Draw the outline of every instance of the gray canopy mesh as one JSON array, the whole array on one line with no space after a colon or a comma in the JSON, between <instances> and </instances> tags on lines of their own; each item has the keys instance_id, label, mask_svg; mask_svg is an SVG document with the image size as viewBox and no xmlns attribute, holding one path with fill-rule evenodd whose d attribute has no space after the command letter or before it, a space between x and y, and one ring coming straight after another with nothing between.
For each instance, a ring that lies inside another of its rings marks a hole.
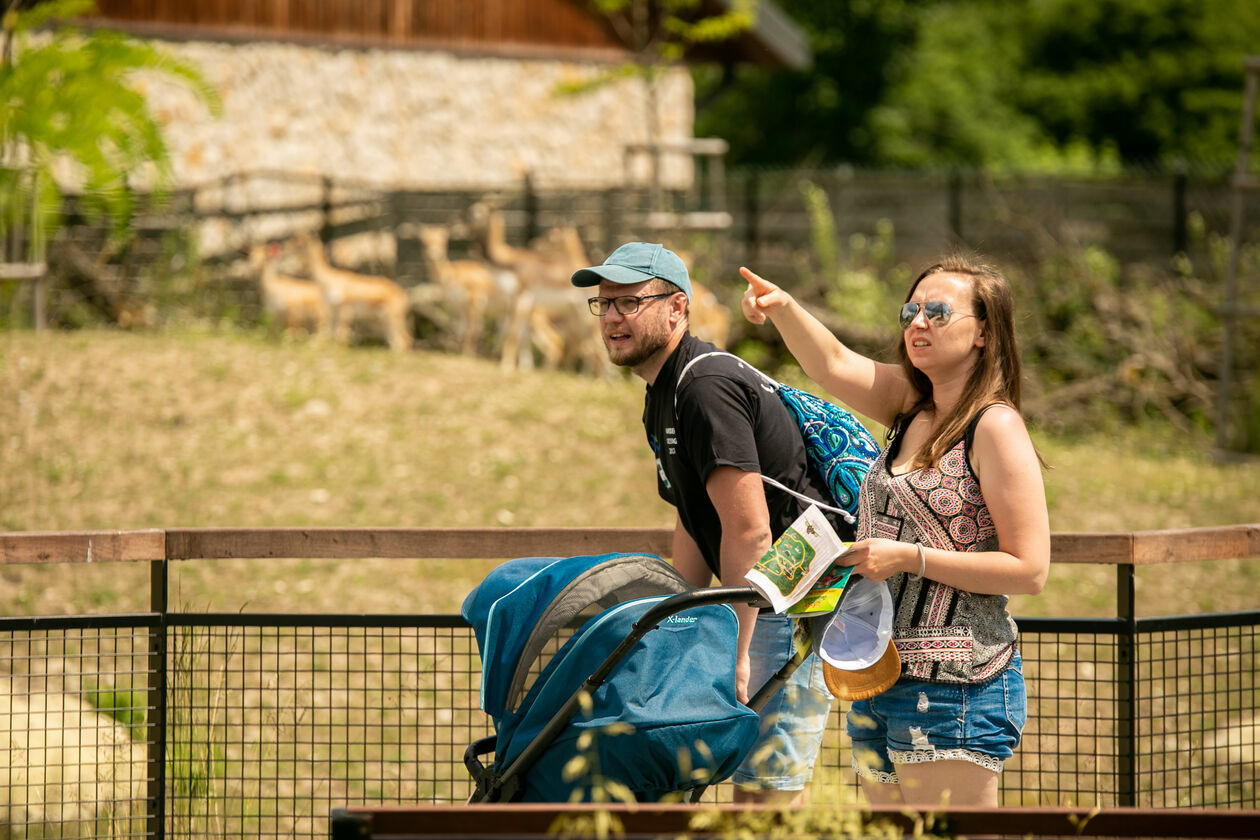
<instances>
[{"instance_id":1,"label":"gray canopy mesh","mask_svg":"<svg viewBox=\"0 0 1260 840\"><path fill-rule=\"evenodd\" d=\"M515 710L554 653L590 618L610 607L639 598L682 593L694 589L670 564L653 555L628 555L616 557L595 566L577 576L554 598L530 631L513 674L506 698L507 709Z\"/></svg>"}]
</instances>

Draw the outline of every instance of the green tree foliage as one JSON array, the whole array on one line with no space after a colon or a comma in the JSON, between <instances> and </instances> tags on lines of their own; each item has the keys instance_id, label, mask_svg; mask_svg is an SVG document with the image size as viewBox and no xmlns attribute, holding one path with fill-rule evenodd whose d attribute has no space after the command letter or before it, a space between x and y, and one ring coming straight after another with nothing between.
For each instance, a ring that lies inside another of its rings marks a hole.
<instances>
[{"instance_id":1,"label":"green tree foliage","mask_svg":"<svg viewBox=\"0 0 1260 840\"><path fill-rule=\"evenodd\" d=\"M754 21L756 0L735 0L726 11L707 15L704 0L589 0L591 7L606 18L611 29L633 54L633 61L609 67L577 82L560 84L555 91L560 95L581 94L624 79L639 79L645 85L644 122L649 140L654 143L661 139L660 116L656 83L662 72L690 55L694 49L735 37L750 28Z\"/></svg>"},{"instance_id":2,"label":"green tree foliage","mask_svg":"<svg viewBox=\"0 0 1260 840\"><path fill-rule=\"evenodd\" d=\"M561 93L577 93L596 88L623 77L639 75L651 79L666 65L681 60L695 47L732 38L752 27L756 0L739 0L727 11L712 15L703 15L703 0L590 0L591 6L606 18L613 31L634 54L634 63L613 67L582 82L563 86Z\"/></svg>"},{"instance_id":3,"label":"green tree foliage","mask_svg":"<svg viewBox=\"0 0 1260 840\"><path fill-rule=\"evenodd\" d=\"M1260 5L1250 0L989 0L858 0L838 5L822 0L781 0L781 5L809 32L816 59L811 71L799 73L750 68L736 72L733 83L720 91L715 71L698 72L698 91L713 102L698 118L701 131L729 138L736 163L785 164L804 160L853 162L868 165L967 166L1044 171L1111 168L1121 164L1168 164L1180 158L1213 163L1230 162L1236 150L1244 55L1260 51Z\"/></svg>"},{"instance_id":4,"label":"green tree foliage","mask_svg":"<svg viewBox=\"0 0 1260 840\"><path fill-rule=\"evenodd\" d=\"M218 108L217 96L198 71L149 46L108 31L84 32L60 22L88 12L93 6L92 0L52 0L21 10L19 0L11 0L3 17L3 59L0 63L0 147L3 151L0 186L7 214L35 204L38 223L49 237L61 220L62 186L55 175L68 170L79 193L79 207L88 217L105 222L116 240L124 238L137 207L132 180L138 176L146 181L145 187L161 187L169 179L169 156L160 127L136 84L137 72L154 72L187 85L213 110Z\"/></svg>"},{"instance_id":5,"label":"green tree foliage","mask_svg":"<svg viewBox=\"0 0 1260 840\"><path fill-rule=\"evenodd\" d=\"M1036 118L1057 145L1082 140L1095 150L1111 146L1124 161L1158 161L1175 157L1231 160L1236 150L1242 87L1242 59L1260 50L1260 5L1250 0L1044 0L1023 7L1019 30L1025 34L1019 91L1019 107Z\"/></svg>"},{"instance_id":6,"label":"green tree foliage","mask_svg":"<svg viewBox=\"0 0 1260 840\"><path fill-rule=\"evenodd\" d=\"M695 45L722 41L735 36L749 28L754 20L756 0L736 0L727 11L705 15L703 0L591 0L593 6L606 17L628 46L644 59L680 60Z\"/></svg>"},{"instance_id":7,"label":"green tree foliage","mask_svg":"<svg viewBox=\"0 0 1260 840\"><path fill-rule=\"evenodd\" d=\"M763 165L826 160L868 161L873 157L874 141L866 115L887 93L890 66L913 42L915 24L925 0L851 0L839 4L828 0L777 0L779 4L808 35L814 56L813 66L805 71L779 70L747 66L720 70L710 67L697 69L697 100L707 104L697 113L697 134L725 137L731 144L732 162Z\"/></svg>"},{"instance_id":8,"label":"green tree foliage","mask_svg":"<svg viewBox=\"0 0 1260 840\"><path fill-rule=\"evenodd\" d=\"M1018 32L1022 12L1016 4L988 6L973 2L937 4L919 12L914 46L898 55L888 69L889 85L885 97L864 115L873 141L870 151L874 162L902 166L964 166L979 165L1045 169L1054 165L1062 152L1049 140L1036 118L1018 109L1021 54Z\"/></svg>"}]
</instances>

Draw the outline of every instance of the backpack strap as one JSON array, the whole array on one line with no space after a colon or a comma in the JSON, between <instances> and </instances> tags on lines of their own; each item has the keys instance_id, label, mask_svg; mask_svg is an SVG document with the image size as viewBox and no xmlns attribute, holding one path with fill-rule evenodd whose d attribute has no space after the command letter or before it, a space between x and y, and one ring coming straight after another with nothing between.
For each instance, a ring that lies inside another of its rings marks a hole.
<instances>
[{"instance_id":1,"label":"backpack strap","mask_svg":"<svg viewBox=\"0 0 1260 840\"><path fill-rule=\"evenodd\" d=\"M762 482L775 487L804 502L815 505L821 509L834 513L842 517L851 526L857 522L855 516L845 509L822 502L807 495L791 489L776 480L761 473Z\"/></svg>"},{"instance_id":2,"label":"backpack strap","mask_svg":"<svg viewBox=\"0 0 1260 840\"><path fill-rule=\"evenodd\" d=\"M734 359L742 365L759 376L772 389L777 392L781 385L778 381L774 379L734 354L724 351L717 350L700 354L689 361L680 372L676 380L674 396L675 418L677 414L677 389L687 374L695 364L705 358L721 356L726 356Z\"/></svg>"},{"instance_id":3,"label":"backpack strap","mask_svg":"<svg viewBox=\"0 0 1260 840\"><path fill-rule=\"evenodd\" d=\"M696 363L708 357L727 356L737 360L740 364L758 375L768 387L778 394L782 384L736 355L725 351L710 351L696 356L687 363L677 377L674 394L675 420L677 416L677 390L686 375ZM849 511L816 499L792 489L763 473L759 473L763 482L779 489L805 503L816 505L821 509L840 515L850 525L855 524L856 519Z\"/></svg>"}]
</instances>

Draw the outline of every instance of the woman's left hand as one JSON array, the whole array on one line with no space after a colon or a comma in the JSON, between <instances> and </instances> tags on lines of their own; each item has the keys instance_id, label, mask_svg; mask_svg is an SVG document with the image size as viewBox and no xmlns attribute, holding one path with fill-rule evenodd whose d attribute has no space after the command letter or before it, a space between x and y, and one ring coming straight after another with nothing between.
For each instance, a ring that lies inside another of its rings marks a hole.
<instances>
[{"instance_id":1,"label":"woman's left hand","mask_svg":"<svg viewBox=\"0 0 1260 840\"><path fill-rule=\"evenodd\" d=\"M852 543L847 551L836 560L838 564L853 567L853 571L867 579L877 582L883 581L900 571L916 575L919 570L918 552L914 544L879 538L871 538Z\"/></svg>"}]
</instances>

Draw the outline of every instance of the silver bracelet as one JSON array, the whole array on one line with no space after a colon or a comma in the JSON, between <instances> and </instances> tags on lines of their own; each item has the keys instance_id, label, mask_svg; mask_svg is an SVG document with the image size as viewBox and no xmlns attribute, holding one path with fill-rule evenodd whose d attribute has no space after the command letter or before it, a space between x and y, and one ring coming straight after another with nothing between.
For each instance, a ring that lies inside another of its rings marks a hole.
<instances>
[{"instance_id":1,"label":"silver bracelet","mask_svg":"<svg viewBox=\"0 0 1260 840\"><path fill-rule=\"evenodd\" d=\"M915 543L920 566L918 576L921 580L924 576L926 567L925 550L921 542L917 542Z\"/></svg>"}]
</instances>

